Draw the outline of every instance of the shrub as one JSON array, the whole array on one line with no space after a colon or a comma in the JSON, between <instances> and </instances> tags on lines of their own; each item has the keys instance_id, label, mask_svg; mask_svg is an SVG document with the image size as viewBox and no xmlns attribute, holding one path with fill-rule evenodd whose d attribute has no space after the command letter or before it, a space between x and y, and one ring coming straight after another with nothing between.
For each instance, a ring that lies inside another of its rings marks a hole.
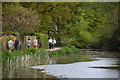
<instances>
[{"instance_id":1,"label":"shrub","mask_svg":"<svg viewBox=\"0 0 120 80\"><path fill-rule=\"evenodd\" d=\"M0 37L0 50L2 48L3 44L3 39L4 38Z\"/></svg>"},{"instance_id":2,"label":"shrub","mask_svg":"<svg viewBox=\"0 0 120 80\"><path fill-rule=\"evenodd\" d=\"M79 49L76 48L76 47L69 45L67 46L66 46L61 49L54 51L50 51L46 52L48 53L50 57L55 56L62 56L76 53L79 53Z\"/></svg>"},{"instance_id":3,"label":"shrub","mask_svg":"<svg viewBox=\"0 0 120 80\"><path fill-rule=\"evenodd\" d=\"M37 50L36 53L36 54L42 56L40 57L44 57L45 53L47 53L45 49L39 49L41 50Z\"/></svg>"},{"instance_id":4,"label":"shrub","mask_svg":"<svg viewBox=\"0 0 120 80\"><path fill-rule=\"evenodd\" d=\"M35 48L30 48L28 49L27 49L22 53L27 54L35 54L36 50Z\"/></svg>"},{"instance_id":5,"label":"shrub","mask_svg":"<svg viewBox=\"0 0 120 80\"><path fill-rule=\"evenodd\" d=\"M74 46L70 45L66 46L69 48L70 48L72 53L79 53L79 49Z\"/></svg>"},{"instance_id":6,"label":"shrub","mask_svg":"<svg viewBox=\"0 0 120 80\"><path fill-rule=\"evenodd\" d=\"M10 58L10 54L9 51L4 51L6 50L2 51L2 63L5 64L5 63L8 58L9 56Z\"/></svg>"},{"instance_id":7,"label":"shrub","mask_svg":"<svg viewBox=\"0 0 120 80\"><path fill-rule=\"evenodd\" d=\"M35 37L36 36L38 40L38 45L39 43L38 47L44 46L43 47L43 48L48 49L49 47L48 40L48 36L45 34L39 33L35 33Z\"/></svg>"},{"instance_id":8,"label":"shrub","mask_svg":"<svg viewBox=\"0 0 120 80\"><path fill-rule=\"evenodd\" d=\"M44 58L46 53L51 57L57 57L66 55L79 53L79 49L76 48L76 47L69 45L68 46L62 47L63 48L55 51L46 51L46 49L37 49L37 50L34 48L25 49L22 51L17 50L19 51L12 51L11 55L7 49L7 51L3 50L2 53L2 60L4 64L5 64L5 63L8 58L8 57L12 59L16 59L17 55L19 58L22 54L24 57L25 54L29 55L34 56L35 52L38 57L40 54L41 58Z\"/></svg>"}]
</instances>

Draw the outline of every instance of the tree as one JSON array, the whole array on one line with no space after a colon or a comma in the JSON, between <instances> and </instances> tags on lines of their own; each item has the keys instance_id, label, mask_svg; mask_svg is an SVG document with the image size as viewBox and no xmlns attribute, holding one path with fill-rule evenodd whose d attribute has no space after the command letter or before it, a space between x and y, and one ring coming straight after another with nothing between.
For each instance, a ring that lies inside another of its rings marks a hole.
<instances>
[{"instance_id":1,"label":"tree","mask_svg":"<svg viewBox=\"0 0 120 80\"><path fill-rule=\"evenodd\" d=\"M88 48L86 47L95 48L104 48L106 49L113 45L113 43L114 41L115 43L118 48L119 38L119 37L117 33L119 32L119 28L117 27L118 23L117 15L118 15L117 9L118 5L117 3L108 3L110 2L105 3L101 3L97 2L91 3L81 2L75 3L65 2L67 3L59 2L40 2L34 3L30 2L32 3L20 3L20 6L22 6L30 10L36 11L37 15L39 15L39 17L41 25L36 28L38 29L34 32L39 32L47 34L52 37L56 37L59 45L61 44L65 45L70 44L83 48L83 47ZM114 37L115 39L115 42L114 40L113 41ZM116 39L115 37L117 36L117 38Z\"/></svg>"},{"instance_id":2,"label":"tree","mask_svg":"<svg viewBox=\"0 0 120 80\"><path fill-rule=\"evenodd\" d=\"M17 5L3 5L7 3L3 3L2 12L2 31L5 33L10 33L15 32L21 34L19 35L31 34L33 33L36 28L36 27L40 25L40 20L39 20L37 15L34 13L36 12L30 11L21 6Z\"/></svg>"},{"instance_id":3,"label":"tree","mask_svg":"<svg viewBox=\"0 0 120 80\"><path fill-rule=\"evenodd\" d=\"M116 44L117 40L118 42L118 36L116 39L114 34L117 32L118 28L118 3L112 3L106 2L108 3L80 3L79 8L80 6L81 12L81 13L83 16L85 20L87 20L89 26L88 30L89 28L89 30L92 34L92 38L90 39L89 39L88 43L94 48L103 48L112 50L110 49L113 49L109 47L112 46L115 44ZM116 40L115 41L113 40L112 36L113 38L113 35ZM115 43L111 42L112 41L113 41L116 42ZM120 33L116 34L117 35Z\"/></svg>"},{"instance_id":4,"label":"tree","mask_svg":"<svg viewBox=\"0 0 120 80\"><path fill-rule=\"evenodd\" d=\"M52 32L57 35L58 40L57 38L57 40L59 45L63 42L61 42L61 37L64 35L69 34L69 29L67 29L67 31L64 30L65 26L66 25L71 22L73 22L73 21L75 18L75 14L73 12L77 9L75 9L77 5L76 4L78 3L53 3L55 2L51 3L46 3L47 2L43 3L25 3L23 4L21 3L22 6L33 9L33 10L37 11L37 15L38 13L40 20L41 18L41 26L38 27L37 32L41 32L42 31L43 33L43 30L46 34L47 32L50 37L51 35L50 33Z\"/></svg>"}]
</instances>

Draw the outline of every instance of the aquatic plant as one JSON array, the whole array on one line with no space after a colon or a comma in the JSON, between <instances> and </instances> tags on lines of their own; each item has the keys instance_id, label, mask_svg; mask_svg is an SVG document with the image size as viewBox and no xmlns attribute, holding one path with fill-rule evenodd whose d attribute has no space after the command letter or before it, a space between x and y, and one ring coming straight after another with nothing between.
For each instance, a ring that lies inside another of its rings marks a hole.
<instances>
[{"instance_id":1,"label":"aquatic plant","mask_svg":"<svg viewBox=\"0 0 120 80\"><path fill-rule=\"evenodd\" d=\"M5 65L7 59L8 60L9 58L9 63L11 59L12 62L16 62L16 60L20 61L21 63L25 61L28 61L29 63L29 60L34 60L36 63L36 59L37 61L38 57L41 57L41 59L44 59L46 54L50 57L58 57L72 54L76 54L79 53L79 49L78 49L75 47L70 45L68 46L61 47L63 48L58 50L52 51L48 51L45 49L38 49L32 48L22 50L24 51L17 50L19 51L12 51L12 52L10 55L8 51L2 51L2 56L3 60L2 60Z\"/></svg>"}]
</instances>

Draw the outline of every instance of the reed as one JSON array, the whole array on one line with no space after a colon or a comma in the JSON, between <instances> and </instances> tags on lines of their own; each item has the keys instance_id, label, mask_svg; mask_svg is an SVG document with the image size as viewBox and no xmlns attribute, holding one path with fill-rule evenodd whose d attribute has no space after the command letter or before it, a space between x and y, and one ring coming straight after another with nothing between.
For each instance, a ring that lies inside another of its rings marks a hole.
<instances>
[{"instance_id":1,"label":"reed","mask_svg":"<svg viewBox=\"0 0 120 80\"><path fill-rule=\"evenodd\" d=\"M57 57L73 54L78 54L79 53L79 49L75 48L74 46L68 45L69 46L60 47L63 48L55 51L48 51L45 49L37 49L37 50L33 48L22 50L24 51L13 51L10 55L8 51L3 51L2 54L4 55L2 55L4 59L3 60L4 65L5 64L7 59L8 65L9 63L12 67L13 64L19 64L20 63L23 67L24 65L28 66L33 64L37 64L36 65L41 63L41 60L49 57Z\"/></svg>"}]
</instances>

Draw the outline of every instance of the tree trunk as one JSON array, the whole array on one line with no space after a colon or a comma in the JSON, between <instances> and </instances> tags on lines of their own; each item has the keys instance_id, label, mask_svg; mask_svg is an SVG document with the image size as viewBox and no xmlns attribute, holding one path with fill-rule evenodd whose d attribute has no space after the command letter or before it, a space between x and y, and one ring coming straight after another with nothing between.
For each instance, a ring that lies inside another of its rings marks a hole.
<instances>
[{"instance_id":1,"label":"tree trunk","mask_svg":"<svg viewBox=\"0 0 120 80\"><path fill-rule=\"evenodd\" d=\"M58 46L62 46L61 39L61 35L59 33L57 37L57 42Z\"/></svg>"},{"instance_id":2,"label":"tree trunk","mask_svg":"<svg viewBox=\"0 0 120 80\"><path fill-rule=\"evenodd\" d=\"M58 29L57 33L58 31L57 42L58 46L62 46L62 42L60 41L62 41L61 37L61 33L60 29L61 25L58 23L57 27L58 25Z\"/></svg>"},{"instance_id":3,"label":"tree trunk","mask_svg":"<svg viewBox=\"0 0 120 80\"><path fill-rule=\"evenodd\" d=\"M7 49L7 41L6 43L7 39L7 35L4 35L3 38L3 48L6 49Z\"/></svg>"}]
</instances>

